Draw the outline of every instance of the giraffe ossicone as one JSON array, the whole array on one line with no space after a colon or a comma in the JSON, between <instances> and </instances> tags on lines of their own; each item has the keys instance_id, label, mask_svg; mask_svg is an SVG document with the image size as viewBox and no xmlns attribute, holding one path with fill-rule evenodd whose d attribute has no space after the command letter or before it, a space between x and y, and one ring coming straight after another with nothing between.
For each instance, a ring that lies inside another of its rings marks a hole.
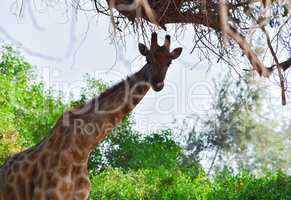
<instances>
[{"instance_id":1,"label":"giraffe ossicone","mask_svg":"<svg viewBox=\"0 0 291 200\"><path fill-rule=\"evenodd\" d=\"M139 71L105 91L104 93L81 106L65 112L55 124L47 138L35 146L10 157L0 169L0 200L64 200L83 200L87 199L90 191L90 184L87 167L88 158L90 153L111 131L115 127L127 116L142 99L151 87L156 91L162 90L164 86L164 81L168 68L173 60L179 57L183 48L178 48L170 52L170 36L166 35L164 46L158 46L157 34L153 32L151 40L151 45L149 50L143 43L138 45L140 53L146 57L147 62Z\"/></svg>"}]
</instances>

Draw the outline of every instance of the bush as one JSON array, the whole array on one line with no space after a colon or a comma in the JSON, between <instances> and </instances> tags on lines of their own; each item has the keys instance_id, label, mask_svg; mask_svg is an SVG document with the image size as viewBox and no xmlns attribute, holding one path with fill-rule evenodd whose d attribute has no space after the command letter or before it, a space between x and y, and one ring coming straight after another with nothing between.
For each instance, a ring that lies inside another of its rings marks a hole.
<instances>
[{"instance_id":1,"label":"bush","mask_svg":"<svg viewBox=\"0 0 291 200\"><path fill-rule=\"evenodd\" d=\"M248 171L242 171L235 176L231 175L231 173L227 172L217 175L212 187L212 191L208 195L208 199L213 200L250 200L254 199L263 200L291 200L291 178L281 172L271 173L267 172L265 176L261 177L256 177L252 176Z\"/></svg>"},{"instance_id":2,"label":"bush","mask_svg":"<svg viewBox=\"0 0 291 200\"><path fill-rule=\"evenodd\" d=\"M136 132L132 130L132 125L127 120L120 126L116 128L113 132L108 138L108 146L105 152L105 155L109 162L109 166L115 168L132 169L136 170L146 168L157 168L162 166L166 168L172 168L176 166L178 162L178 159L182 152L181 147L176 144L171 137L171 131L163 131L151 134L145 137L143 137Z\"/></svg>"},{"instance_id":3,"label":"bush","mask_svg":"<svg viewBox=\"0 0 291 200\"><path fill-rule=\"evenodd\" d=\"M209 187L209 182L205 174L201 173L201 175L193 179L178 169L173 169L171 170L163 168L157 168L153 169L143 169L135 171L131 170L125 172L120 169L110 169L103 172L97 176L93 177L92 182L92 189L90 197L91 200L133 200L145 199L161 200L159 199L167 200L171 200L175 199L179 200L196 199L202 199Z\"/></svg>"},{"instance_id":4,"label":"bush","mask_svg":"<svg viewBox=\"0 0 291 200\"><path fill-rule=\"evenodd\" d=\"M92 188L90 200L146 200L150 199L157 200L185 200L189 199L194 200L291 200L291 178L281 172L273 173L268 173L264 176L260 177L255 177L246 171L242 171L235 175L227 171L218 174L212 182L208 179L203 170L200 169L198 173L194 171L192 172L199 175L193 176L188 172L178 169L154 168L156 169L145 169L136 171L130 170L126 172L120 169L109 169L92 178Z\"/></svg>"}]
</instances>

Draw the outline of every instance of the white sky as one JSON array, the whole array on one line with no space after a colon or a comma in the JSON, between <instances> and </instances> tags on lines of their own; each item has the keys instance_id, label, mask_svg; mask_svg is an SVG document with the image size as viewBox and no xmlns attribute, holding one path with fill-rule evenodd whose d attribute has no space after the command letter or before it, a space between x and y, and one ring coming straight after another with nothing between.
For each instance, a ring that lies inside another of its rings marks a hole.
<instances>
[{"instance_id":1,"label":"white sky","mask_svg":"<svg viewBox=\"0 0 291 200\"><path fill-rule=\"evenodd\" d=\"M20 1L14 1L2 0L0 4L0 39L2 44L11 44L16 47L27 60L38 67L39 73L45 83L46 87L64 91L67 98L71 92L78 96L78 91L84 84L83 80L86 73L96 78L100 78L107 83L115 82L133 73L143 66L145 59L140 57L137 47L137 38L131 37L126 37L126 51L123 47L121 42L113 42L109 36L110 22L109 17L99 17L80 11L77 16L72 14L72 10L66 11L66 6L56 1L52 1L45 5L43 1L25 1L22 14L20 14ZM172 42L172 49L182 45L184 49L181 57L171 65L165 82L166 86L162 92L156 93L151 90L135 110L135 117L138 130L145 131L176 126L177 122L173 123L174 119L181 121L188 115L195 114L201 116L208 112L211 95L213 91L212 78L218 78L226 67L216 64L211 66L211 71L207 71L210 66L205 62L198 63L195 55L190 55L192 44L192 39L186 36L178 42ZM160 37L162 40L166 32L160 31Z\"/></svg>"}]
</instances>

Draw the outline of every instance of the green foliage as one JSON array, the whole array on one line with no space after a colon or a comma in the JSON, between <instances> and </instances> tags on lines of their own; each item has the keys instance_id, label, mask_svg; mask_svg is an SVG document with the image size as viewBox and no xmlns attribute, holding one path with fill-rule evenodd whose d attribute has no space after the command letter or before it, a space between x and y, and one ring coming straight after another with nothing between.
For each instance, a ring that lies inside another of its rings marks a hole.
<instances>
[{"instance_id":1,"label":"green foliage","mask_svg":"<svg viewBox=\"0 0 291 200\"><path fill-rule=\"evenodd\" d=\"M196 200L286 200L291 199L291 178L281 172L273 173L269 173L262 177L255 177L248 172L243 170L235 176L230 171L225 171L218 174L213 181L210 181L203 171L199 170L197 175L193 177L179 169L175 168L170 170L162 168L156 168L154 169L146 169L135 171L130 170L126 172L118 169L110 169L101 173L92 179L92 191L89 200L146 200L150 199L157 200L183 200L187 199Z\"/></svg>"},{"instance_id":2,"label":"green foliage","mask_svg":"<svg viewBox=\"0 0 291 200\"><path fill-rule=\"evenodd\" d=\"M126 169L156 168L162 166L168 168L175 167L182 150L171 138L171 131L162 131L159 133L154 133L145 137L141 137L137 132L132 131L131 126L119 126L112 134L108 139L109 145L105 152L106 157L109 162L111 167L120 167Z\"/></svg>"},{"instance_id":3,"label":"green foliage","mask_svg":"<svg viewBox=\"0 0 291 200\"><path fill-rule=\"evenodd\" d=\"M216 98L214 102L213 107L214 112L210 114L208 118L205 122L205 124L208 129L206 132L209 137L210 146L215 146L225 150L229 150L232 148L245 148L243 142L250 140L250 130L254 128L256 125L253 118L253 114L260 105L260 101L263 91L258 89L257 87L252 87L250 74L246 74L244 78L240 78L236 81L232 81L231 74L229 74L224 77L224 79L216 84L216 92L215 96Z\"/></svg>"},{"instance_id":4,"label":"green foliage","mask_svg":"<svg viewBox=\"0 0 291 200\"><path fill-rule=\"evenodd\" d=\"M113 169L108 170L93 178L92 183L92 190L90 198L96 200L100 199L105 200L127 200L149 199L158 200L162 199L167 200L178 199L176 200L197 199L202 199L209 189L209 182L207 177L202 173L193 179L189 176L178 169L174 168L171 169L159 168L153 169L144 169L136 171L131 170L126 172L117 169L113 170Z\"/></svg>"},{"instance_id":5,"label":"green foliage","mask_svg":"<svg viewBox=\"0 0 291 200\"><path fill-rule=\"evenodd\" d=\"M31 146L39 141L46 136L49 130L58 117L64 110L64 105L60 99L53 97L52 92L47 92L45 91L42 83L35 83L34 80L33 67L21 57L10 47L6 47L1 59L0 68L0 114L1 118L0 123L0 163L10 154L23 148Z\"/></svg>"},{"instance_id":6,"label":"green foliage","mask_svg":"<svg viewBox=\"0 0 291 200\"><path fill-rule=\"evenodd\" d=\"M199 160L203 152L211 153L213 158L210 169L220 169L225 167L226 163L232 163L233 169L246 168L257 173L262 173L263 169L267 168L275 171L281 169L286 172L290 167L290 159L291 145L286 145L287 141L286 138L289 138L291 133L287 122L287 128L281 128L278 126L281 122L277 119L272 118L268 119L268 114L263 112L265 91L260 84L256 83L253 77L248 73L243 77L239 78L238 80L234 80L230 73L215 83L215 99L207 117L202 122L202 129L193 131L189 133L189 138L187 142L187 149L190 153L188 157L192 159Z\"/></svg>"},{"instance_id":7,"label":"green foliage","mask_svg":"<svg viewBox=\"0 0 291 200\"><path fill-rule=\"evenodd\" d=\"M131 122L130 117L126 117L121 124L114 128L111 134L105 139L101 145L96 147L95 151L91 153L89 164L89 170L92 174L96 174L101 171L109 167L126 167L123 163L123 159L124 155L127 156L132 153L128 147L133 146L134 149L134 144L137 144L139 137L134 131L132 127L132 123Z\"/></svg>"},{"instance_id":8,"label":"green foliage","mask_svg":"<svg viewBox=\"0 0 291 200\"><path fill-rule=\"evenodd\" d=\"M158 168L156 167L173 168L178 164L179 157L183 151L171 138L171 131L162 131L143 137L133 130L131 117L127 117L118 127L117 126L99 148L98 146L95 151L91 155L89 163L89 168L91 173L95 174L109 167L115 168L132 169L136 170L146 168Z\"/></svg>"},{"instance_id":9,"label":"green foliage","mask_svg":"<svg viewBox=\"0 0 291 200\"><path fill-rule=\"evenodd\" d=\"M251 199L274 200L286 200L291 199L291 178L279 171L275 173L268 173L265 176L256 178L246 171L242 171L238 174L234 176L227 171L220 174L218 174L214 182L212 191L208 195L208 199L227 200L246 200Z\"/></svg>"},{"instance_id":10,"label":"green foliage","mask_svg":"<svg viewBox=\"0 0 291 200\"><path fill-rule=\"evenodd\" d=\"M260 107L260 102L263 91L256 87L253 87L250 74L247 74L243 77L235 81L230 73L228 73L220 80L214 82L215 88L214 100L208 114L201 123L203 128L199 130L194 129L189 133L189 137L187 143L187 150L191 152L190 158L191 157L199 161L199 154L204 151L215 150L231 151L245 148L247 142L251 139L250 132L257 125L253 117L253 113Z\"/></svg>"}]
</instances>

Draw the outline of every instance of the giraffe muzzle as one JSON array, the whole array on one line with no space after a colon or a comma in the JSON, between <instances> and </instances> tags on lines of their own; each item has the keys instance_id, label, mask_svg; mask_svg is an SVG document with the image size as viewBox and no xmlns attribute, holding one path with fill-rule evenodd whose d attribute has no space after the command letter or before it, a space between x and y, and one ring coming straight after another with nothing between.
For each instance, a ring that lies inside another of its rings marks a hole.
<instances>
[{"instance_id":1,"label":"giraffe muzzle","mask_svg":"<svg viewBox=\"0 0 291 200\"><path fill-rule=\"evenodd\" d=\"M153 89L158 92L159 91L161 91L162 90L164 86L164 82L158 82L153 84L152 85Z\"/></svg>"}]
</instances>

